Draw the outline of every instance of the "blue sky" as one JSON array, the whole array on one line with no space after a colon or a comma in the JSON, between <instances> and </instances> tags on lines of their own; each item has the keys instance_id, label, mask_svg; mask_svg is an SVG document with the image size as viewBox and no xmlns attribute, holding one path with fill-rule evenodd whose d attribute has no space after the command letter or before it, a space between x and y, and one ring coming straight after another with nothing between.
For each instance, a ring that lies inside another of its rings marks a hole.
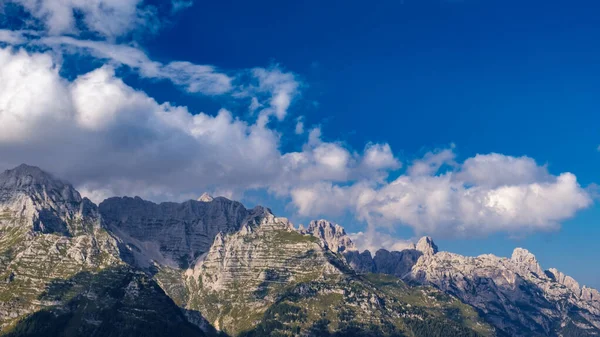
<instances>
[{"instance_id":1,"label":"blue sky","mask_svg":"<svg viewBox=\"0 0 600 337\"><path fill-rule=\"evenodd\" d=\"M0 57L6 83L59 83L74 103L60 101L61 90L38 103L51 105L43 111L24 106L2 122L18 133L0 138L1 168L24 161L39 165L74 182L85 194L98 200L113 194L138 194L153 200L186 199L207 191L240 199L250 205L262 203L297 223L323 217L342 223L350 231L389 235L401 241L423 234L431 234L442 249L469 255L492 253L508 257L516 245L530 249L545 268L555 267L583 283L600 289L600 271L595 266L600 254L595 245L600 233L600 210L594 200L600 161L598 128L600 101L600 25L596 22L600 4L588 1L403 0L369 4L361 1L243 2L171 2L127 0L110 16L93 6L60 8L59 2L48 0L43 10L27 7L27 0L9 1L22 12L7 9L1 36L7 54ZM24 78L10 72L16 63L36 75ZM109 97L87 105L79 102L101 92ZM556 183L567 171L576 177L576 182ZM417 201L405 203L388 201L409 194ZM410 171L419 162L430 168L425 174ZM65 19L74 9L80 15L74 24ZM479 212L455 209L474 202ZM172 128L195 123L196 128L175 132ZM486 202L493 195L503 202L493 207ZM48 121L57 122L56 134L47 130ZM448 198L431 201L428 196L438 192ZM369 244L390 247L390 243L372 239ZM162 103L186 108L174 113ZM436 205L447 202L451 209L437 210ZM206 116L193 122L190 116L202 113ZM390 183L405 181L406 190ZM520 199L525 190L536 197ZM370 200L365 205L357 202L362 196ZM0 105L11 100L0 97ZM151 118L144 113L157 110Z\"/></svg>"}]
</instances>

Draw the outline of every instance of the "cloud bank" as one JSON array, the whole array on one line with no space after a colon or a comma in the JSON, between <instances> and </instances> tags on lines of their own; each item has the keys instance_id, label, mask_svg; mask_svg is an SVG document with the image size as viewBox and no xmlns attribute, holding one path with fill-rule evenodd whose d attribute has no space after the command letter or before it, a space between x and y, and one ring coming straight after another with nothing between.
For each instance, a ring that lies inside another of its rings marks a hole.
<instances>
[{"instance_id":1,"label":"cloud bank","mask_svg":"<svg viewBox=\"0 0 600 337\"><path fill-rule=\"evenodd\" d=\"M294 73L284 71L278 66L231 70L181 61L163 63L152 60L137 44L115 41L152 23L158 13L136 0L119 1L101 0L88 1L12 0L29 12L42 28L31 31L0 30L0 143L0 167L9 168L23 162L39 166L71 181L86 195L97 201L112 195L137 195L154 200L195 198L205 190L236 198L251 190L265 191L288 203L293 211L304 217L323 217L349 213L369 226L368 230L353 235L361 247L397 249L409 244L378 232L382 227L388 233L398 226L410 226L417 235L428 234L449 237L470 237L501 233L524 235L538 231L557 230L561 223L592 203L590 193L579 185L575 176L567 172L556 175L530 157L516 157L495 153L478 155L458 161L454 146L434 151L403 165L388 143L369 143L356 150L340 142L326 141L319 127L307 125L301 116L295 116L295 129L290 136L279 129L280 122L289 118L290 107L301 98L303 84ZM144 92L128 85L115 74L121 66L137 72L142 79L168 80L188 94L225 97L248 108L242 113L225 109L205 112L158 101ZM92 71L67 78L62 76L64 54L90 56L105 64ZM281 143L292 136L296 150L283 152ZM175 1L171 11L184 10L190 1ZM80 37L83 32L93 33L96 38L91 40Z\"/></svg>"},{"instance_id":2,"label":"cloud bank","mask_svg":"<svg viewBox=\"0 0 600 337\"><path fill-rule=\"evenodd\" d=\"M457 237L473 237L503 232L517 235L559 229L560 222L573 216L578 211L591 205L592 200L588 192L578 184L575 176L570 173L563 173L557 176L551 175L545 166L538 166L533 159L526 157L512 157L494 153L472 157L459 164L455 162L452 150L448 149L435 153L428 153L423 159L417 160L408 168L406 173L389 182L378 185L366 180L344 186L328 183L318 183L312 186L293 189L291 193L293 203L303 215L311 216L350 208L360 218L375 226L393 227L398 224L409 225L418 234L434 234ZM452 169L442 172L438 171L442 164L451 165ZM332 198L320 198L325 195Z\"/></svg>"},{"instance_id":3,"label":"cloud bank","mask_svg":"<svg viewBox=\"0 0 600 337\"><path fill-rule=\"evenodd\" d=\"M267 188L284 195L292 186L324 180L343 181L356 174L375 174L395 163L388 145L371 145L365 149L366 157L350 152L339 144L322 141L315 131L301 152L280 153L280 134L259 119L253 124L235 117L230 111L222 109L215 115L189 111L186 107L173 106L167 103L161 104L143 92L128 86L116 76L112 66L105 66L81 75L71 82L60 76L60 64L56 63L51 53L30 53L22 49L0 48L0 152L3 166L20 162L34 163L71 178L73 182L91 191L103 188L109 194L136 194L153 198L171 197L208 188L219 189L237 194L251 188ZM291 94L287 86L281 91L271 85L273 104L266 109L287 109L287 102L280 106L279 97ZM281 76L281 70L266 70L262 72L274 71L276 76ZM94 191L92 195L103 195Z\"/></svg>"}]
</instances>

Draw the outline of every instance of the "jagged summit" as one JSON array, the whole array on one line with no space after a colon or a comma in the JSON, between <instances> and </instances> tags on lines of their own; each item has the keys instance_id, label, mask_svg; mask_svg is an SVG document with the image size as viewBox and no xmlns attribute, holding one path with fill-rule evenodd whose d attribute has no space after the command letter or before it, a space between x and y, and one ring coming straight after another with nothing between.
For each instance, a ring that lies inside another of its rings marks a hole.
<instances>
[{"instance_id":1,"label":"jagged summit","mask_svg":"<svg viewBox=\"0 0 600 337\"><path fill-rule=\"evenodd\" d=\"M49 176L49 174L41 169L39 167L30 165L24 163L12 169L7 170L4 172L9 172L21 175L43 176Z\"/></svg>"},{"instance_id":2,"label":"jagged summit","mask_svg":"<svg viewBox=\"0 0 600 337\"><path fill-rule=\"evenodd\" d=\"M425 255L433 255L437 253L438 249L437 245L433 242L432 238L428 236L426 236L421 238L418 242L416 246L416 250L419 251Z\"/></svg>"},{"instance_id":3,"label":"jagged summit","mask_svg":"<svg viewBox=\"0 0 600 337\"><path fill-rule=\"evenodd\" d=\"M405 278L426 284L430 284L458 297L465 302L481 310L490 322L510 336L530 336L534 335L547 336L596 336L600 334L600 303L597 291L581 289L576 281L554 269L544 272L534 255L526 249L516 248L509 259L489 254L471 257L445 252L432 255L423 255L412 268L410 274ZM581 334L571 334L561 333L570 329L580 330Z\"/></svg>"},{"instance_id":4,"label":"jagged summit","mask_svg":"<svg viewBox=\"0 0 600 337\"><path fill-rule=\"evenodd\" d=\"M71 185L57 178L52 175L35 166L31 166L26 164L22 164L18 166L0 173L0 189L13 189L20 190L35 186L43 186L51 188L60 188Z\"/></svg>"},{"instance_id":5,"label":"jagged summit","mask_svg":"<svg viewBox=\"0 0 600 337\"><path fill-rule=\"evenodd\" d=\"M545 275L545 273L541 267L534 254L533 254L526 249L522 248L515 248L511 257L511 261L513 262L518 266L525 269L537 274L539 276Z\"/></svg>"},{"instance_id":6,"label":"jagged summit","mask_svg":"<svg viewBox=\"0 0 600 337\"><path fill-rule=\"evenodd\" d=\"M37 167L24 164L22 164L17 167L0 173L0 202L8 202L15 199L22 194L28 195L38 202L46 202L50 200L54 202L81 203L82 199L78 191L70 184L59 179Z\"/></svg>"},{"instance_id":7,"label":"jagged summit","mask_svg":"<svg viewBox=\"0 0 600 337\"><path fill-rule=\"evenodd\" d=\"M581 294L581 289L579 283L571 277L562 273L555 268L551 268L546 271L546 275L555 281L567 287L572 291L577 294Z\"/></svg>"},{"instance_id":8,"label":"jagged summit","mask_svg":"<svg viewBox=\"0 0 600 337\"><path fill-rule=\"evenodd\" d=\"M311 234L321 240L324 246L332 251L337 253L339 252L356 251L357 249L355 245L347 234L342 226L330 222L322 219L321 220L311 221L305 233Z\"/></svg>"},{"instance_id":9,"label":"jagged summit","mask_svg":"<svg viewBox=\"0 0 600 337\"><path fill-rule=\"evenodd\" d=\"M90 231L101 225L97 212L97 206L87 199L83 199L74 187L37 167L23 164L13 169L7 170L0 174L0 207L4 218L10 220L5 222L6 226L29 228L36 232L61 234L62 235L73 236Z\"/></svg>"},{"instance_id":10,"label":"jagged summit","mask_svg":"<svg viewBox=\"0 0 600 337\"><path fill-rule=\"evenodd\" d=\"M204 202L210 202L214 200L214 199L209 193L205 192L197 199L197 201Z\"/></svg>"},{"instance_id":11,"label":"jagged summit","mask_svg":"<svg viewBox=\"0 0 600 337\"><path fill-rule=\"evenodd\" d=\"M524 248L518 247L514 249L512 254L511 259L512 260L516 262L521 262L527 260L536 260L535 256L528 250Z\"/></svg>"}]
</instances>

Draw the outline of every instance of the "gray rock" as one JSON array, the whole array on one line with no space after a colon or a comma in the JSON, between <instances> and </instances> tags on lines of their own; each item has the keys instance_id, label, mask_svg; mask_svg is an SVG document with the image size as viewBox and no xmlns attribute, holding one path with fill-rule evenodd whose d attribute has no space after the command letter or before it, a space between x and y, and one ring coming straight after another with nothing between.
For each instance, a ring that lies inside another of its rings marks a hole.
<instances>
[{"instance_id":1,"label":"gray rock","mask_svg":"<svg viewBox=\"0 0 600 337\"><path fill-rule=\"evenodd\" d=\"M375 272L396 276L401 278L405 276L406 274L411 272L412 268L418 260L424 253L422 251L409 249L398 252L398 251L390 252L381 248L377 252L374 258L375 268Z\"/></svg>"},{"instance_id":2,"label":"gray rock","mask_svg":"<svg viewBox=\"0 0 600 337\"><path fill-rule=\"evenodd\" d=\"M130 254L129 261L140 267L146 268L154 262L171 267L186 267L192 264L196 258L208 251L216 235L220 232L230 232L239 230L242 224L251 213L240 203L221 197L210 199L204 196L202 201L191 200L181 203L166 202L158 204L138 198L122 197L124 198L110 198L102 202L99 207L100 212L107 226L121 241L122 250L127 250Z\"/></svg>"},{"instance_id":3,"label":"gray rock","mask_svg":"<svg viewBox=\"0 0 600 337\"><path fill-rule=\"evenodd\" d=\"M210 202L214 200L214 199L211 195L207 193L203 193L197 200L197 201L204 202Z\"/></svg>"},{"instance_id":4,"label":"gray rock","mask_svg":"<svg viewBox=\"0 0 600 337\"><path fill-rule=\"evenodd\" d=\"M343 227L337 224L334 224L326 220L320 220L316 221L311 221L306 231L306 233L310 234L320 239L324 247L325 247L335 253L340 253L357 250L354 244L350 238L346 233Z\"/></svg>"},{"instance_id":5,"label":"gray rock","mask_svg":"<svg viewBox=\"0 0 600 337\"><path fill-rule=\"evenodd\" d=\"M373 273L377 271L376 266L372 256L370 252L367 250L361 253L357 251L348 251L343 254L345 259L352 269L359 273Z\"/></svg>"},{"instance_id":6,"label":"gray rock","mask_svg":"<svg viewBox=\"0 0 600 337\"><path fill-rule=\"evenodd\" d=\"M17 221L4 221L0 226L6 226L14 224L30 226L33 231L44 233L53 233L68 236L75 236L81 233L89 233L100 226L100 220L96 206L88 198L82 198L73 186L58 179L36 167L23 164L11 170L6 171L0 174L0 218L21 219Z\"/></svg>"},{"instance_id":7,"label":"gray rock","mask_svg":"<svg viewBox=\"0 0 600 337\"><path fill-rule=\"evenodd\" d=\"M490 322L510 336L561 335L563 327L574 326L581 330L582 335L600 333L600 302L590 289L580 291L577 282L554 269L545 274L534 255L522 248L517 248L510 259L497 257L493 255L483 255L476 257L468 257L446 252L441 252L431 255L426 253L419 259L405 279L433 285L444 291L456 296L465 302L480 310Z\"/></svg>"},{"instance_id":8,"label":"gray rock","mask_svg":"<svg viewBox=\"0 0 600 337\"><path fill-rule=\"evenodd\" d=\"M432 255L437 253L438 252L438 248L433 241L431 237L422 237L418 242L416 246L416 250L421 252L422 254L427 255Z\"/></svg>"},{"instance_id":9,"label":"gray rock","mask_svg":"<svg viewBox=\"0 0 600 337\"><path fill-rule=\"evenodd\" d=\"M35 167L22 165L16 168L0 174L0 279L6 280L0 284L0 328L14 320L46 307L64 305L62 301L45 301L39 300L45 290L56 280L66 280L82 272L98 271L109 267L121 265L116 241L104 227L96 205L84 198L70 185Z\"/></svg>"}]
</instances>

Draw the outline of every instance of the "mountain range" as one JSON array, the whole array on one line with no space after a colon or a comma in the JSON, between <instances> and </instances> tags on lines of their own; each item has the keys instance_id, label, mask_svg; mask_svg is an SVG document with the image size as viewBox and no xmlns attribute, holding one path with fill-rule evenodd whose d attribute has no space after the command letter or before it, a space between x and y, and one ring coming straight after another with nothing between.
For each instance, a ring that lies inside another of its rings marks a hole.
<instances>
[{"instance_id":1,"label":"mountain range","mask_svg":"<svg viewBox=\"0 0 600 337\"><path fill-rule=\"evenodd\" d=\"M166 202L158 204L135 197L110 198L97 205L80 195L71 185L36 167L22 165L0 174L0 336L423 336L600 336L600 292L580 285L572 278L555 269L543 270L532 253L517 247L510 258L487 255L471 257L440 251L431 238L423 237L413 246L402 251L360 252L342 227L325 220L312 221L307 227L298 227L264 207L246 208L239 202L207 195L181 203Z\"/></svg>"}]
</instances>

